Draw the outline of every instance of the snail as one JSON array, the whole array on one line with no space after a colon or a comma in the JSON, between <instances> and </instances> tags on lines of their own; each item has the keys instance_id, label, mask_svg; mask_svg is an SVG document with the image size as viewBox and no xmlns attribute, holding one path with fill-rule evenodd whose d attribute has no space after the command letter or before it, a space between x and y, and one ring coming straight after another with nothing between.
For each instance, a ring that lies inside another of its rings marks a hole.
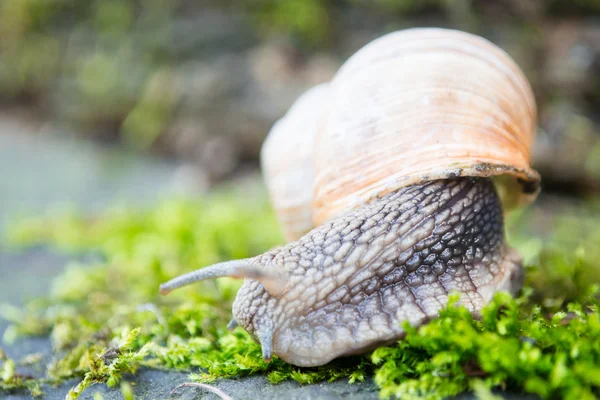
<instances>
[{"instance_id":1,"label":"snail","mask_svg":"<svg viewBox=\"0 0 600 400\"><path fill-rule=\"evenodd\" d=\"M312 89L300 98L270 132L262 150L262 162L269 192L289 243L252 258L225 262L190 272L160 286L162 294L195 281L226 276L245 279L232 306L231 330L239 325L261 344L263 359L270 360L273 354L296 366L319 366L341 356L356 354L402 339L404 322L417 326L437 316L447 303L449 292L460 292L461 303L476 316L497 291L518 292L523 276L520 255L504 242L504 215L507 210L533 201L539 191L540 175L528 165L536 124L536 104L529 83L514 61L503 51L483 38L459 31L433 28L416 28L386 34L365 46L348 59L330 82Z\"/></svg>"}]
</instances>

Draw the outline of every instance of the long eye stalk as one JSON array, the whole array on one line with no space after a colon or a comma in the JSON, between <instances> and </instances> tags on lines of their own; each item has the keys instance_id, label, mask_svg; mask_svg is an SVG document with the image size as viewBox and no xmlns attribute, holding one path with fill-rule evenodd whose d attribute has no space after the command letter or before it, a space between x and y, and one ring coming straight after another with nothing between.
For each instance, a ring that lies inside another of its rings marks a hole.
<instances>
[{"instance_id":1,"label":"long eye stalk","mask_svg":"<svg viewBox=\"0 0 600 400\"><path fill-rule=\"evenodd\" d=\"M159 290L162 295L166 295L176 289L199 281L223 277L229 277L237 279L249 278L261 282L270 293L280 291L285 285L282 281L282 276L272 271L261 265L254 264L250 259L243 259L224 262L205 267L189 273L179 276L161 285Z\"/></svg>"}]
</instances>

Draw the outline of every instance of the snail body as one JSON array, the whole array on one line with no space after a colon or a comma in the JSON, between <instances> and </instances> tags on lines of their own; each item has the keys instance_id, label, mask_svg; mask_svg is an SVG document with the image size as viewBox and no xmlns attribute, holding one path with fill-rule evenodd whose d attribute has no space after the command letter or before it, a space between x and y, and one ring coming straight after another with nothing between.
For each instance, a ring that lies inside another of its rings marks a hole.
<instances>
[{"instance_id":1,"label":"snail body","mask_svg":"<svg viewBox=\"0 0 600 400\"><path fill-rule=\"evenodd\" d=\"M161 293L200 280L223 276L246 278L234 301L231 328L240 325L261 343L265 360L274 354L295 366L319 366L341 356L359 353L401 339L405 320L415 327L438 315L452 291L461 293L461 303L476 315L498 290L516 293L522 284L521 257L504 243L504 209L534 200L540 176L529 167L529 151L535 127L535 105L529 84L507 54L483 39L461 32L438 29L412 29L387 35L369 44L349 59L329 84L324 85L295 105L271 132L261 153L266 179L278 174L278 184L267 183L287 237L296 240L254 258L226 262L194 271L161 285ZM303 181L304 190L273 192L285 182L287 176L303 177L287 181ZM297 143L309 143L307 152L299 150L289 159L272 152L300 149ZM287 134L304 134L307 140L285 139ZM280 169L271 163L287 161ZM286 175L288 169L303 168Z\"/></svg>"}]
</instances>

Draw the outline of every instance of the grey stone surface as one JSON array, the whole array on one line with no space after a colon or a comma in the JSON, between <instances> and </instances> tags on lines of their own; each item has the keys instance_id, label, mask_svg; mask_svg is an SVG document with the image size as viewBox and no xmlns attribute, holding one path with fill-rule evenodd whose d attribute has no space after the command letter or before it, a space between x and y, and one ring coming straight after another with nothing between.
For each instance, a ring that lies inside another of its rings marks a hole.
<instances>
[{"instance_id":1,"label":"grey stone surface","mask_svg":"<svg viewBox=\"0 0 600 400\"><path fill-rule=\"evenodd\" d=\"M181 179L181 165L147 157L142 158L120 149L86 142L69 133L57 132L55 128L40 126L32 122L0 113L0 227L19 215L28 215L62 207L74 206L89 211L99 210L116 202L144 204L176 190L194 187Z\"/></svg>"},{"instance_id":2,"label":"grey stone surface","mask_svg":"<svg viewBox=\"0 0 600 400\"><path fill-rule=\"evenodd\" d=\"M310 399L317 400L378 400L378 391L372 382L361 384L349 384L343 380L330 383L324 383L312 385L301 385L295 382L288 381L275 385L269 384L264 376L256 376L237 380L221 380L212 384L236 400L275 400L279 399L298 400ZM161 399L182 400L209 400L218 399L218 396L200 388L190 387L176 387L188 381L186 373L160 371L156 370L141 370L134 377L128 376L125 380L133 384L134 395L136 399L155 400ZM83 400L92 400L95 393L101 393L104 400L122 400L122 395L119 388L109 388L105 385L97 384L87 389L79 398ZM68 391L78 381L69 381L56 388L46 388L43 398L49 400L63 400ZM26 393L16 393L6 396L7 400L22 400L30 398Z\"/></svg>"},{"instance_id":3,"label":"grey stone surface","mask_svg":"<svg viewBox=\"0 0 600 400\"><path fill-rule=\"evenodd\" d=\"M349 384L343 380L330 383L324 383L304 386L292 381L288 381L275 385L269 384L264 376L255 376L237 380L220 380L212 384L236 400L253 400L257 399L268 400L282 399L291 400L309 399L320 400L336 400L340 399L357 400L363 400L378 399L378 391L372 382L361 384ZM135 395L143 399L197 400L219 399L218 396L200 388L190 387L184 387L173 390L179 385L187 381L187 374L159 371L143 370L136 377ZM81 399L92 399L94 391L100 392L105 400L116 400L121 398L119 393L103 386L98 385L89 389L82 395Z\"/></svg>"}]
</instances>

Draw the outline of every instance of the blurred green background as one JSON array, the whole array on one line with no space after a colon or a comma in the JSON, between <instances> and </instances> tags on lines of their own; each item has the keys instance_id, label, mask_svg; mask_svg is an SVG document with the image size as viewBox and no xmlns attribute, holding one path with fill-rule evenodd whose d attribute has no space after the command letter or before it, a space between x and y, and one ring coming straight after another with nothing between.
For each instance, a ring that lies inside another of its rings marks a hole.
<instances>
[{"instance_id":1,"label":"blurred green background","mask_svg":"<svg viewBox=\"0 0 600 400\"><path fill-rule=\"evenodd\" d=\"M532 83L539 106L540 130L535 150L535 165L544 177L546 189L583 194L600 191L600 0L371 0L197 0L1 0L0 5L0 117L19 117L35 123L39 132L67 130L90 139L183 161L207 183L220 181L248 166L257 167L258 150L272 123L284 113L298 95L312 85L329 80L341 63L361 46L384 33L414 26L437 26L457 28L482 35L504 48L521 66Z\"/></svg>"},{"instance_id":2,"label":"blurred green background","mask_svg":"<svg viewBox=\"0 0 600 400\"><path fill-rule=\"evenodd\" d=\"M535 151L535 164L544 176L547 188L578 192L599 191L600 170L600 0L423 0L246 0L242 1L224 0L3 0L0 4L0 115L18 115L41 126L65 128L84 137L184 161L208 182L220 181L247 165L256 166L259 148L272 123L281 116L301 92L313 85L328 80L344 60L364 44L386 32L416 26L446 26L480 34L506 49L517 61L533 84L540 111L540 132Z\"/></svg>"}]
</instances>

